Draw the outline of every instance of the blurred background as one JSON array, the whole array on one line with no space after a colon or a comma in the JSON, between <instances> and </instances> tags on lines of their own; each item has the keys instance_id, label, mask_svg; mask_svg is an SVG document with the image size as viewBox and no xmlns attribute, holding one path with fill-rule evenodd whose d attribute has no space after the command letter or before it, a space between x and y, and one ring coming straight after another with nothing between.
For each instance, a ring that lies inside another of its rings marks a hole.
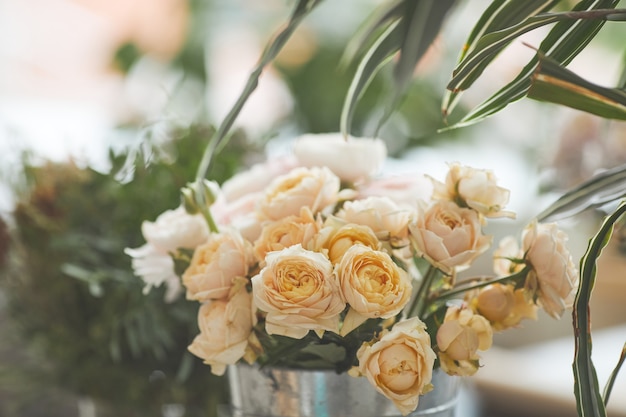
<instances>
[{"instance_id":1,"label":"blurred background","mask_svg":"<svg viewBox=\"0 0 626 417\"><path fill-rule=\"evenodd\" d=\"M124 248L141 246L140 223L178 205L180 187L193 179L205 144L236 98L268 40L288 17L291 2L281 0L0 0L0 165L0 416L213 416L226 395L224 383L185 350L195 333L196 304L181 300L164 304L162 289L142 295L143 282L132 273ZM515 222L494 222L495 240L516 232L561 192L601 170L626 162L626 123L607 121L576 111L523 99L479 125L443 133L440 105L460 48L488 1L460 2L416 71L405 101L379 132L390 150L387 170L423 173L442 179L449 161L494 170L502 186L511 189L511 209L519 214ZM305 20L261 79L260 85L237 119L234 136L219 156L209 175L219 182L270 154L283 152L298 134L339 131L339 114L355 67L338 65L349 39L381 0L327 0ZM558 322L546 316L496 338L496 348L485 356L485 367L468 384L468 408L475 415L493 416L536 415L575 415L571 370L571 322L568 315ZM594 329L601 329L608 360L616 359L624 339L626 320L626 232L616 234L602 261L593 303ZM600 84L615 85L623 60L624 28L608 23L592 45L569 66L575 73ZM515 76L534 52L526 44L536 47L546 32L537 29L511 45L464 96L461 108L475 106ZM390 74L383 71L372 83L357 107L352 129L354 136L371 136L383 110L381 97L391 92ZM599 210L565 224L575 257L579 258L603 213ZM514 379L503 367L515 363L522 369L535 367L537 373ZM564 363L547 378L545 369L556 357ZM626 404L618 404L614 415L626 415ZM599 366L601 381L611 368Z\"/></svg>"}]
</instances>

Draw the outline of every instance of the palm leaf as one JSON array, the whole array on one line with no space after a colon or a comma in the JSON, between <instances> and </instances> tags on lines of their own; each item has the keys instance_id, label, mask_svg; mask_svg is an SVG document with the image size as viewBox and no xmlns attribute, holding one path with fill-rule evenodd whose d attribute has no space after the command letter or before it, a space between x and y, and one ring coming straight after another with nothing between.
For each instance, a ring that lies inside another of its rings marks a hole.
<instances>
[{"instance_id":1,"label":"palm leaf","mask_svg":"<svg viewBox=\"0 0 626 417\"><path fill-rule=\"evenodd\" d=\"M608 119L626 120L626 91L618 88L605 88L589 82L563 67L553 60L540 55L537 70L532 78L532 85L528 92L528 97L534 99L553 103L570 107Z\"/></svg>"},{"instance_id":2,"label":"palm leaf","mask_svg":"<svg viewBox=\"0 0 626 417\"><path fill-rule=\"evenodd\" d=\"M605 405L599 389L596 370L591 357L592 352L591 325L589 310L589 304L596 277L596 263L603 249L609 241L614 225L626 211L626 202L622 202L618 208L605 219L598 232L590 241L587 251L581 260L580 269L581 273L579 286L574 303L573 319L575 336L575 352L573 364L574 384L578 413L580 417L606 417Z\"/></svg>"}]
</instances>

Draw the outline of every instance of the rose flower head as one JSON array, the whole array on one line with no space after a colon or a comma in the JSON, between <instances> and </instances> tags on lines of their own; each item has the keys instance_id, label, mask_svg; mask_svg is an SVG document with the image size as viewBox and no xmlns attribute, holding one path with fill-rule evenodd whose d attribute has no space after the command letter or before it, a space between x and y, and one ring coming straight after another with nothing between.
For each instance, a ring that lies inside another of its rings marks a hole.
<instances>
[{"instance_id":1,"label":"rose flower head","mask_svg":"<svg viewBox=\"0 0 626 417\"><path fill-rule=\"evenodd\" d=\"M298 167L286 174L275 178L265 190L258 207L258 212L262 219L279 220L292 215L299 215L302 207L308 207L314 214L339 201L340 179L326 167L314 167L310 168Z\"/></svg>"},{"instance_id":2,"label":"rose flower head","mask_svg":"<svg viewBox=\"0 0 626 417\"><path fill-rule=\"evenodd\" d=\"M409 226L411 243L416 252L427 259L434 265L446 273L450 274L456 270L468 267L472 261L490 247L492 237L483 235L481 221L477 212L473 210L460 207L451 201L440 201L427 208L422 205L416 219Z\"/></svg>"},{"instance_id":3,"label":"rose flower head","mask_svg":"<svg viewBox=\"0 0 626 417\"><path fill-rule=\"evenodd\" d=\"M531 269L526 280L535 281L537 288L538 302L548 314L555 318L559 318L563 313L564 309L572 307L579 279L578 272L571 255L565 244L568 236L553 223L547 224L533 222L525 228L522 236L523 248L525 255L525 260Z\"/></svg>"},{"instance_id":4,"label":"rose flower head","mask_svg":"<svg viewBox=\"0 0 626 417\"><path fill-rule=\"evenodd\" d=\"M443 370L450 375L471 376L478 370L479 362L478 350L484 351L490 348L492 343L493 332L489 321L481 315L476 314L466 306L453 305L447 308L443 324L439 328L436 336L440 362Z\"/></svg>"},{"instance_id":5,"label":"rose flower head","mask_svg":"<svg viewBox=\"0 0 626 417\"><path fill-rule=\"evenodd\" d=\"M387 240L391 238L402 239L406 237L408 232L407 227L413 212L401 207L388 197L374 197L376 196L352 201L347 201L336 215L347 222L365 225L371 228L377 235L381 239Z\"/></svg>"},{"instance_id":6,"label":"rose flower head","mask_svg":"<svg viewBox=\"0 0 626 417\"><path fill-rule=\"evenodd\" d=\"M251 244L241 236L240 232L233 230L225 230L220 233L213 233L206 243L196 248L192 257L190 264L183 274L182 280L187 292L187 298L191 300L204 301L227 298L236 279L246 277L250 267L254 262Z\"/></svg>"},{"instance_id":7,"label":"rose flower head","mask_svg":"<svg viewBox=\"0 0 626 417\"><path fill-rule=\"evenodd\" d=\"M537 307L532 300L525 292L523 288L515 289L513 285L508 284L494 283L479 290L472 294L473 298L466 298L474 310L487 319L491 324L494 330L499 331L517 326L525 318L537 320Z\"/></svg>"},{"instance_id":8,"label":"rose flower head","mask_svg":"<svg viewBox=\"0 0 626 417\"><path fill-rule=\"evenodd\" d=\"M449 170L444 183L438 181L433 179L434 185L434 190L433 197L437 199L447 200L456 202L460 207L468 207L480 213L486 217L506 217L515 218L515 213L503 210L508 203L510 191L497 185L497 181L495 176L492 171L477 169L461 165L457 163L453 163L449 165Z\"/></svg>"},{"instance_id":9,"label":"rose flower head","mask_svg":"<svg viewBox=\"0 0 626 417\"><path fill-rule=\"evenodd\" d=\"M340 293L339 285L330 260L321 253L305 250L299 244L282 250L268 253L266 257L266 266L251 280L255 305L266 314L265 329L270 334L276 334L301 339L312 329L321 335L326 330L338 333L340 313L346 308Z\"/></svg>"},{"instance_id":10,"label":"rose flower head","mask_svg":"<svg viewBox=\"0 0 626 417\"><path fill-rule=\"evenodd\" d=\"M343 296L350 308L345 318L341 332L345 335L369 318L390 318L396 315L406 306L410 299L412 290L411 278L405 271L398 267L391 257L386 252L374 250L361 244L357 244L346 251L340 263L336 265L335 270L339 279Z\"/></svg>"},{"instance_id":11,"label":"rose flower head","mask_svg":"<svg viewBox=\"0 0 626 417\"><path fill-rule=\"evenodd\" d=\"M350 136L345 137L339 133L327 133L325 134L305 134L295 140L293 151L299 161L304 167L326 166L343 181L353 183L359 181L367 180L380 171L387 156L387 150L384 142L380 139L368 138L357 138Z\"/></svg>"},{"instance_id":12,"label":"rose flower head","mask_svg":"<svg viewBox=\"0 0 626 417\"><path fill-rule=\"evenodd\" d=\"M333 265L339 262L347 250L357 244L361 244L376 250L381 249L381 243L375 233L369 226L352 223L348 223L343 220L336 217L331 216L324 221L324 225L315 239L315 250L320 251L327 251L328 256Z\"/></svg>"},{"instance_id":13,"label":"rose flower head","mask_svg":"<svg viewBox=\"0 0 626 417\"><path fill-rule=\"evenodd\" d=\"M247 341L252 331L253 325L252 296L243 288L229 300L216 300L203 303L198 312L198 322L200 333L188 348L190 352L202 359L207 364L211 366L211 372L216 375L223 375L227 365L236 363L245 355L248 343Z\"/></svg>"},{"instance_id":14,"label":"rose flower head","mask_svg":"<svg viewBox=\"0 0 626 417\"><path fill-rule=\"evenodd\" d=\"M414 317L395 324L391 330L385 331L380 339L373 343L364 343L357 353L359 364L357 372L350 372L366 376L371 385L378 391L393 402L404 416L418 408L419 396L433 389L431 383L433 366L436 356L431 347L431 341L425 325L419 318Z\"/></svg>"}]
</instances>

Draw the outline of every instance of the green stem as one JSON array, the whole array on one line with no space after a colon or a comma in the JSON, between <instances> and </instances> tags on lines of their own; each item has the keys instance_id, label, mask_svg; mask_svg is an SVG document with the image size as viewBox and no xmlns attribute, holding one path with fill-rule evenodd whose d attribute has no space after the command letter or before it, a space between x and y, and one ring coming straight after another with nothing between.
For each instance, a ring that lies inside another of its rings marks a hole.
<instances>
[{"instance_id":1,"label":"green stem","mask_svg":"<svg viewBox=\"0 0 626 417\"><path fill-rule=\"evenodd\" d=\"M421 317L422 314L426 307L426 301L429 295L430 288L434 279L439 271L436 267L430 265L424 276L411 306L408 312L407 316L410 317L415 317L413 316Z\"/></svg>"},{"instance_id":2,"label":"green stem","mask_svg":"<svg viewBox=\"0 0 626 417\"><path fill-rule=\"evenodd\" d=\"M467 292L473 290L481 288L498 283L505 283L526 277L531 267L525 267L520 271L511 275L499 278L487 277L483 277L479 278L480 281L476 283L472 283L468 285L464 283L470 281L474 281L478 278L467 279L466 281L455 287L450 290L434 294L432 298L438 301L450 299L456 296Z\"/></svg>"}]
</instances>

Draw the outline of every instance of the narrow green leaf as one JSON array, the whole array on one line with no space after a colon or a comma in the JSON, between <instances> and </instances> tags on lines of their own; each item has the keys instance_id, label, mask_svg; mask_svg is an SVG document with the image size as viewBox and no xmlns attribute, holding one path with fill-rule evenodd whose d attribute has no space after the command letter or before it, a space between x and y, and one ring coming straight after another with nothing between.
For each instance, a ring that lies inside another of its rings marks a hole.
<instances>
[{"instance_id":1,"label":"narrow green leaf","mask_svg":"<svg viewBox=\"0 0 626 417\"><path fill-rule=\"evenodd\" d=\"M589 304L596 277L596 264L602 250L608 243L613 230L613 226L626 211L626 202L622 202L618 208L610 215L606 217L598 232L590 241L587 250L580 263L580 284L574 301L573 318L575 337L575 352L573 364L574 388L577 404L578 413L580 417L602 417L606 416L605 406L599 390L597 375L591 356L592 352L591 323L589 308Z\"/></svg>"},{"instance_id":2,"label":"narrow green leaf","mask_svg":"<svg viewBox=\"0 0 626 417\"><path fill-rule=\"evenodd\" d=\"M605 20L563 20L558 22L541 43L539 50L563 65L567 65L595 36L604 24ZM446 131L474 124L479 122L501 110L509 104L526 96L531 84L530 78L534 74L538 60L536 55L521 71L516 78L471 111L458 122L440 131ZM573 11L604 9L615 7L619 0L583 0L576 5Z\"/></svg>"},{"instance_id":3,"label":"narrow green leaf","mask_svg":"<svg viewBox=\"0 0 626 417\"><path fill-rule=\"evenodd\" d=\"M611 373L608 380L603 393L603 399L605 406L607 405L610 397L611 392L618 374L622 366L626 360L626 342L622 349L617 365Z\"/></svg>"},{"instance_id":4,"label":"narrow green leaf","mask_svg":"<svg viewBox=\"0 0 626 417\"><path fill-rule=\"evenodd\" d=\"M591 208L598 207L621 198L626 197L626 164L608 170L596 175L572 189L563 195L537 216L538 221L543 222L558 220L575 215Z\"/></svg>"},{"instance_id":5,"label":"narrow green leaf","mask_svg":"<svg viewBox=\"0 0 626 417\"><path fill-rule=\"evenodd\" d=\"M259 78L267 65L272 62L289 39L293 33L305 17L313 11L323 0L298 0L294 7L289 20L284 28L269 42L261 56L258 63L251 72L244 88L235 103L226 116L210 140L206 148L196 174L196 181L199 182L205 178L210 167L216 150L229 136L229 132L246 102L258 85ZM199 201L198 203L202 204L205 202Z\"/></svg>"},{"instance_id":6,"label":"narrow green leaf","mask_svg":"<svg viewBox=\"0 0 626 417\"><path fill-rule=\"evenodd\" d=\"M397 36L399 35L398 26L399 22L397 21L391 24L379 37L371 47L361 61L350 84L343 106L340 118L340 130L344 136L348 136L350 132L350 127L357 102L375 75L391 58L398 50Z\"/></svg>"},{"instance_id":7,"label":"narrow green leaf","mask_svg":"<svg viewBox=\"0 0 626 417\"><path fill-rule=\"evenodd\" d=\"M470 34L463 47L458 60L458 64L463 61L467 54L476 49L477 43L484 35L498 31L517 24L526 19L539 13L547 11L557 4L561 0L494 0L483 13ZM445 118L453 110L461 96L462 91L454 91L448 90L445 95L442 106L442 111ZM488 66L496 55L494 55L490 58L486 59L480 64L482 68L481 72Z\"/></svg>"},{"instance_id":8,"label":"narrow green leaf","mask_svg":"<svg viewBox=\"0 0 626 417\"><path fill-rule=\"evenodd\" d=\"M540 56L538 69L533 76L531 87L528 92L528 97L533 99L561 105L573 108L605 118L612 119L626 120L626 91L617 88L613 89L599 86L580 77L547 57Z\"/></svg>"}]
</instances>

